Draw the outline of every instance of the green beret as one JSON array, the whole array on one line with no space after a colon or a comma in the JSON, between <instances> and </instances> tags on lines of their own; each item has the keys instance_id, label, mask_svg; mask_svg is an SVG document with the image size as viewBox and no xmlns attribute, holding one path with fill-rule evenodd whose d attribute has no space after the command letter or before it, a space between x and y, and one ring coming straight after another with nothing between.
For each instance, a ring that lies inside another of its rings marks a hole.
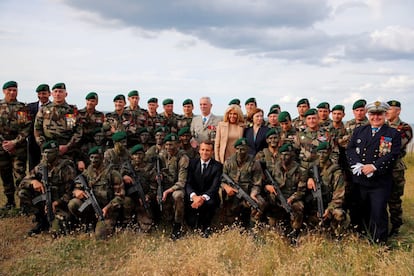
<instances>
[{"instance_id":1,"label":"green beret","mask_svg":"<svg viewBox=\"0 0 414 276\"><path fill-rule=\"evenodd\" d=\"M282 111L278 116L278 121L280 122L284 122L291 121L291 117L289 113L290 112L284 111Z\"/></svg>"},{"instance_id":2,"label":"green beret","mask_svg":"<svg viewBox=\"0 0 414 276\"><path fill-rule=\"evenodd\" d=\"M103 150L102 147L98 146L96 146L92 147L88 152L88 155L97 154L103 154Z\"/></svg>"},{"instance_id":3,"label":"green beret","mask_svg":"<svg viewBox=\"0 0 414 276\"><path fill-rule=\"evenodd\" d=\"M319 110L319 108L323 109L327 109L330 110L330 106L329 103L325 102L320 103L317 107Z\"/></svg>"},{"instance_id":4,"label":"green beret","mask_svg":"<svg viewBox=\"0 0 414 276\"><path fill-rule=\"evenodd\" d=\"M185 134L191 134L190 129L190 127L186 126L188 127L185 127L181 128L178 132L178 136L181 136Z\"/></svg>"},{"instance_id":5,"label":"green beret","mask_svg":"<svg viewBox=\"0 0 414 276\"><path fill-rule=\"evenodd\" d=\"M185 100L184 100L182 104L183 106L186 105L190 104L193 105L193 101L191 99L187 99Z\"/></svg>"},{"instance_id":6,"label":"green beret","mask_svg":"<svg viewBox=\"0 0 414 276\"><path fill-rule=\"evenodd\" d=\"M142 144L138 144L134 146L130 149L130 153L131 155L139 151L140 152L144 152L144 148Z\"/></svg>"},{"instance_id":7,"label":"green beret","mask_svg":"<svg viewBox=\"0 0 414 276\"><path fill-rule=\"evenodd\" d=\"M58 149L59 145L57 141L53 140L52 140L45 142L42 146L42 150L51 149Z\"/></svg>"},{"instance_id":8,"label":"green beret","mask_svg":"<svg viewBox=\"0 0 414 276\"><path fill-rule=\"evenodd\" d=\"M113 102L117 101L118 100L123 100L125 103L126 100L124 95L120 94L119 94L115 96L113 100Z\"/></svg>"},{"instance_id":9,"label":"green beret","mask_svg":"<svg viewBox=\"0 0 414 276\"><path fill-rule=\"evenodd\" d=\"M293 144L287 143L286 143L282 145L278 150L279 153L288 152L292 152L294 149L292 145Z\"/></svg>"},{"instance_id":10,"label":"green beret","mask_svg":"<svg viewBox=\"0 0 414 276\"><path fill-rule=\"evenodd\" d=\"M399 108L401 107L401 103L399 101L395 100L392 100L387 102L389 106L399 107Z\"/></svg>"},{"instance_id":11,"label":"green beret","mask_svg":"<svg viewBox=\"0 0 414 276\"><path fill-rule=\"evenodd\" d=\"M247 99L245 103L245 105L250 104L248 103L253 103L257 104L256 100L253 96L252 98Z\"/></svg>"},{"instance_id":12,"label":"green beret","mask_svg":"<svg viewBox=\"0 0 414 276\"><path fill-rule=\"evenodd\" d=\"M162 103L164 105L171 104L175 103L173 101L173 99L167 98L169 99L165 99Z\"/></svg>"},{"instance_id":13,"label":"green beret","mask_svg":"<svg viewBox=\"0 0 414 276\"><path fill-rule=\"evenodd\" d=\"M167 133L168 131L168 127L159 127L155 129L154 133L162 132L163 133Z\"/></svg>"},{"instance_id":14,"label":"green beret","mask_svg":"<svg viewBox=\"0 0 414 276\"><path fill-rule=\"evenodd\" d=\"M330 149L330 144L327 142L322 142L317 146L316 150L318 151L322 150L326 150Z\"/></svg>"},{"instance_id":15,"label":"green beret","mask_svg":"<svg viewBox=\"0 0 414 276\"><path fill-rule=\"evenodd\" d=\"M300 99L297 103L297 107L300 105L305 104L309 106L310 106L309 100L306 98L302 98L304 99Z\"/></svg>"},{"instance_id":16,"label":"green beret","mask_svg":"<svg viewBox=\"0 0 414 276\"><path fill-rule=\"evenodd\" d=\"M120 141L127 138L127 133L124 131L119 131L115 133L114 133L111 138L113 138L111 139L115 142Z\"/></svg>"},{"instance_id":17,"label":"green beret","mask_svg":"<svg viewBox=\"0 0 414 276\"><path fill-rule=\"evenodd\" d=\"M178 141L178 135L175 133L170 133L166 135L163 141L164 141L164 143L171 141Z\"/></svg>"},{"instance_id":18,"label":"green beret","mask_svg":"<svg viewBox=\"0 0 414 276\"><path fill-rule=\"evenodd\" d=\"M139 92L137 90L133 90L128 93L128 97L137 96L139 96Z\"/></svg>"},{"instance_id":19,"label":"green beret","mask_svg":"<svg viewBox=\"0 0 414 276\"><path fill-rule=\"evenodd\" d=\"M243 138L240 138L235 142L234 147L236 148L241 145L248 145L247 143L247 139L242 137Z\"/></svg>"},{"instance_id":20,"label":"green beret","mask_svg":"<svg viewBox=\"0 0 414 276\"><path fill-rule=\"evenodd\" d=\"M52 88L52 90L57 89L66 89L66 87L64 83L56 83Z\"/></svg>"},{"instance_id":21,"label":"green beret","mask_svg":"<svg viewBox=\"0 0 414 276\"><path fill-rule=\"evenodd\" d=\"M240 105L240 100L236 98L234 99L232 99L229 103L228 105L234 105L232 104L239 105Z\"/></svg>"},{"instance_id":22,"label":"green beret","mask_svg":"<svg viewBox=\"0 0 414 276\"><path fill-rule=\"evenodd\" d=\"M276 128L273 128L269 129L266 133L266 138L267 138L272 135L278 135L279 133Z\"/></svg>"},{"instance_id":23,"label":"green beret","mask_svg":"<svg viewBox=\"0 0 414 276\"><path fill-rule=\"evenodd\" d=\"M146 127L142 127L144 128L140 128L138 131L138 134L147 133L149 133L148 129Z\"/></svg>"},{"instance_id":24,"label":"green beret","mask_svg":"<svg viewBox=\"0 0 414 276\"><path fill-rule=\"evenodd\" d=\"M386 112L389 108L390 107L388 104L388 103L377 101L375 101L375 102L367 104L366 107L368 113L381 113Z\"/></svg>"},{"instance_id":25,"label":"green beret","mask_svg":"<svg viewBox=\"0 0 414 276\"><path fill-rule=\"evenodd\" d=\"M365 107L366 103L367 104L366 100L362 99L358 99L360 100L355 101L352 108L354 110L358 108Z\"/></svg>"},{"instance_id":26,"label":"green beret","mask_svg":"<svg viewBox=\"0 0 414 276\"><path fill-rule=\"evenodd\" d=\"M38 93L44 91L50 92L50 89L48 84L41 84L36 88L36 92Z\"/></svg>"},{"instance_id":27,"label":"green beret","mask_svg":"<svg viewBox=\"0 0 414 276\"><path fill-rule=\"evenodd\" d=\"M158 99L154 97L152 98L151 98L146 102L149 103L158 103Z\"/></svg>"},{"instance_id":28,"label":"green beret","mask_svg":"<svg viewBox=\"0 0 414 276\"><path fill-rule=\"evenodd\" d=\"M87 100L94 99L98 99L98 96L96 92L91 92L87 94L85 98Z\"/></svg>"},{"instance_id":29,"label":"green beret","mask_svg":"<svg viewBox=\"0 0 414 276\"><path fill-rule=\"evenodd\" d=\"M15 87L17 88L18 86L16 81L9 81L5 83L4 82L3 89L12 88L10 87Z\"/></svg>"},{"instance_id":30,"label":"green beret","mask_svg":"<svg viewBox=\"0 0 414 276\"><path fill-rule=\"evenodd\" d=\"M271 109L268 114L267 116L271 115L272 114L279 114L279 111L276 107L275 109Z\"/></svg>"},{"instance_id":31,"label":"green beret","mask_svg":"<svg viewBox=\"0 0 414 276\"><path fill-rule=\"evenodd\" d=\"M306 112L304 115L304 117L306 117L310 115L317 115L317 110L314 108L312 108L307 111Z\"/></svg>"},{"instance_id":32,"label":"green beret","mask_svg":"<svg viewBox=\"0 0 414 276\"><path fill-rule=\"evenodd\" d=\"M279 104L275 104L270 107L270 111L276 109L280 110L280 105Z\"/></svg>"},{"instance_id":33,"label":"green beret","mask_svg":"<svg viewBox=\"0 0 414 276\"><path fill-rule=\"evenodd\" d=\"M332 111L337 111L335 110L342 111L344 112L345 111L345 107L342 105L335 105L332 109Z\"/></svg>"}]
</instances>

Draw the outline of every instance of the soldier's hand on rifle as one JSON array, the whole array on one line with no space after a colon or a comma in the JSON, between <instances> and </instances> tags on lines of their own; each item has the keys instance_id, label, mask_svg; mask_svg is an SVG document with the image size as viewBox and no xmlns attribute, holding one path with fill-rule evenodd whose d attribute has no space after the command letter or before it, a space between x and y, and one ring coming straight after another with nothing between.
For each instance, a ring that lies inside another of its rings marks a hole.
<instances>
[{"instance_id":1,"label":"soldier's hand on rifle","mask_svg":"<svg viewBox=\"0 0 414 276\"><path fill-rule=\"evenodd\" d=\"M52 204L53 213L56 213L56 209L59 204L57 201L53 201Z\"/></svg>"},{"instance_id":2,"label":"soldier's hand on rifle","mask_svg":"<svg viewBox=\"0 0 414 276\"><path fill-rule=\"evenodd\" d=\"M250 195L250 196L254 201L259 202L258 198L257 197L257 193L256 192L252 192Z\"/></svg>"},{"instance_id":3,"label":"soldier's hand on rifle","mask_svg":"<svg viewBox=\"0 0 414 276\"><path fill-rule=\"evenodd\" d=\"M165 202L167 198L168 194L172 193L173 191L174 193L174 190L170 188L168 189L167 190L163 192L162 201Z\"/></svg>"},{"instance_id":4,"label":"soldier's hand on rifle","mask_svg":"<svg viewBox=\"0 0 414 276\"><path fill-rule=\"evenodd\" d=\"M223 183L222 187L223 187L226 192L226 193L228 196L232 196L236 194L237 192L238 191L229 185L225 183Z\"/></svg>"},{"instance_id":5,"label":"soldier's hand on rifle","mask_svg":"<svg viewBox=\"0 0 414 276\"><path fill-rule=\"evenodd\" d=\"M85 170L86 166L84 162L85 161L78 161L77 166L78 166L78 170L82 172Z\"/></svg>"},{"instance_id":6,"label":"soldier's hand on rifle","mask_svg":"<svg viewBox=\"0 0 414 276\"><path fill-rule=\"evenodd\" d=\"M123 175L123 180L125 184L132 184L133 182L133 180L130 176L126 175L124 177Z\"/></svg>"},{"instance_id":7,"label":"soldier's hand on rifle","mask_svg":"<svg viewBox=\"0 0 414 276\"><path fill-rule=\"evenodd\" d=\"M316 191L316 186L315 182L313 178L309 178L307 182L307 188L312 190Z\"/></svg>"},{"instance_id":8,"label":"soldier's hand on rifle","mask_svg":"<svg viewBox=\"0 0 414 276\"><path fill-rule=\"evenodd\" d=\"M277 195L276 189L275 189L273 185L267 184L269 185L265 185L265 188L269 193Z\"/></svg>"},{"instance_id":9,"label":"soldier's hand on rifle","mask_svg":"<svg viewBox=\"0 0 414 276\"><path fill-rule=\"evenodd\" d=\"M294 199L295 198L290 197L286 200L289 205L291 205Z\"/></svg>"},{"instance_id":10,"label":"soldier's hand on rifle","mask_svg":"<svg viewBox=\"0 0 414 276\"><path fill-rule=\"evenodd\" d=\"M59 145L59 153L60 155L64 155L68 150L68 146L66 145Z\"/></svg>"},{"instance_id":11,"label":"soldier's hand on rifle","mask_svg":"<svg viewBox=\"0 0 414 276\"><path fill-rule=\"evenodd\" d=\"M73 196L78 199L88 198L87 194L82 190L78 189L75 189L73 192Z\"/></svg>"},{"instance_id":12,"label":"soldier's hand on rifle","mask_svg":"<svg viewBox=\"0 0 414 276\"><path fill-rule=\"evenodd\" d=\"M42 183L39 181L35 179L31 181L32 186L34 190L38 192L45 193L45 189Z\"/></svg>"}]
</instances>

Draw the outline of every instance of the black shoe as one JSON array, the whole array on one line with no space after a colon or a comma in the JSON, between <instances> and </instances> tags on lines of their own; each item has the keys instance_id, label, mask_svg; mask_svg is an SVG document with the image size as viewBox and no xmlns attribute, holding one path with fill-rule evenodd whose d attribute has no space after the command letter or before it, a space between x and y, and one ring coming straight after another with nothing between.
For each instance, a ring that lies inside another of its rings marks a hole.
<instances>
[{"instance_id":1,"label":"black shoe","mask_svg":"<svg viewBox=\"0 0 414 276\"><path fill-rule=\"evenodd\" d=\"M394 225L391 229L391 230L388 235L389 237L396 236L399 234L399 227L394 227Z\"/></svg>"},{"instance_id":2,"label":"black shoe","mask_svg":"<svg viewBox=\"0 0 414 276\"><path fill-rule=\"evenodd\" d=\"M15 203L11 202L12 203L8 202L0 209L3 211L8 211L16 207Z\"/></svg>"},{"instance_id":3,"label":"black shoe","mask_svg":"<svg viewBox=\"0 0 414 276\"><path fill-rule=\"evenodd\" d=\"M181 223L174 223L172 232L170 238L171 236L171 239L175 241L176 240L180 238L182 234L181 227Z\"/></svg>"},{"instance_id":4,"label":"black shoe","mask_svg":"<svg viewBox=\"0 0 414 276\"><path fill-rule=\"evenodd\" d=\"M209 227L208 227L202 231L202 235L200 235L204 238L209 238L210 236L213 232L213 230Z\"/></svg>"},{"instance_id":5,"label":"black shoe","mask_svg":"<svg viewBox=\"0 0 414 276\"><path fill-rule=\"evenodd\" d=\"M40 233L48 230L49 229L49 225L47 223L43 222L38 222L35 226L35 227L31 229L28 233L29 236L33 236Z\"/></svg>"}]
</instances>

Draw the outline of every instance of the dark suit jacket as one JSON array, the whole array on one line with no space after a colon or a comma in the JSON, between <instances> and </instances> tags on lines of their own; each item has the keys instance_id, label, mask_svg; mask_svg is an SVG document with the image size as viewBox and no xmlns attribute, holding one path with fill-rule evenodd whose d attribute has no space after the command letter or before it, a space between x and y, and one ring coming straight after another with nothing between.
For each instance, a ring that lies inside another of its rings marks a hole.
<instances>
[{"instance_id":1,"label":"dark suit jacket","mask_svg":"<svg viewBox=\"0 0 414 276\"><path fill-rule=\"evenodd\" d=\"M186 186L186 200L189 200L189 197L193 192L199 195L207 194L206 195L210 196L210 200L214 200L218 205L219 203L218 191L221 183L222 172L223 170L223 165L219 162L213 159L211 159L208 166L203 174L201 174L201 163L200 158L190 160L188 168L188 172Z\"/></svg>"},{"instance_id":2,"label":"dark suit jacket","mask_svg":"<svg viewBox=\"0 0 414 276\"><path fill-rule=\"evenodd\" d=\"M253 156L255 156L257 152L258 152L262 150L268 146L266 140L266 134L269 129L267 126L261 126L258 131L255 140L254 137L253 127L249 127L244 130L244 134L243 137L245 137L249 146L249 154Z\"/></svg>"},{"instance_id":3,"label":"dark suit jacket","mask_svg":"<svg viewBox=\"0 0 414 276\"><path fill-rule=\"evenodd\" d=\"M346 152L350 166L357 164L355 163L369 164L373 164L377 169L372 177L369 178L362 174L359 176L353 175L353 181L363 186L372 187L376 187L386 185L391 185L392 181L392 168L399 155L401 147L401 138L400 134L397 130L386 125L383 125L373 138L370 124L356 128L348 145ZM391 145L386 146L387 142L391 142ZM381 149L388 149L386 150L381 153Z\"/></svg>"}]
</instances>

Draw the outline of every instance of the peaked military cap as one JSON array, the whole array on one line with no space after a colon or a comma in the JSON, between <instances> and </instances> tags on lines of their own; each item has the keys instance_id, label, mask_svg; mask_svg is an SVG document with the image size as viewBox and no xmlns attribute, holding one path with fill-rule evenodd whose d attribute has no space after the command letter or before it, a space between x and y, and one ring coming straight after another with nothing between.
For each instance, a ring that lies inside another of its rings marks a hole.
<instances>
[{"instance_id":1,"label":"peaked military cap","mask_svg":"<svg viewBox=\"0 0 414 276\"><path fill-rule=\"evenodd\" d=\"M125 101L125 96L121 94L119 94L114 97L113 102L114 102L118 100L123 100L125 103L126 99Z\"/></svg>"},{"instance_id":2,"label":"peaked military cap","mask_svg":"<svg viewBox=\"0 0 414 276\"><path fill-rule=\"evenodd\" d=\"M245 102L245 106L246 105L250 103L254 103L257 104L256 99L254 97L250 97L252 98L248 98Z\"/></svg>"},{"instance_id":3,"label":"peaked military cap","mask_svg":"<svg viewBox=\"0 0 414 276\"><path fill-rule=\"evenodd\" d=\"M57 89L66 89L65 83L56 83L52 88L52 90Z\"/></svg>"},{"instance_id":4,"label":"peaked military cap","mask_svg":"<svg viewBox=\"0 0 414 276\"><path fill-rule=\"evenodd\" d=\"M286 152L290 152L294 150L293 146L291 145L293 144L287 143L283 144L279 149L278 152L281 153Z\"/></svg>"},{"instance_id":5,"label":"peaked military cap","mask_svg":"<svg viewBox=\"0 0 414 276\"><path fill-rule=\"evenodd\" d=\"M317 147L316 149L317 151L326 150L330 149L330 145L329 142L321 142Z\"/></svg>"},{"instance_id":6,"label":"peaked military cap","mask_svg":"<svg viewBox=\"0 0 414 276\"><path fill-rule=\"evenodd\" d=\"M300 99L297 103L297 107L300 105L305 104L309 106L310 106L309 100L307 98L304 98Z\"/></svg>"},{"instance_id":7,"label":"peaked military cap","mask_svg":"<svg viewBox=\"0 0 414 276\"><path fill-rule=\"evenodd\" d=\"M182 104L183 106L186 105L190 104L193 105L193 101L191 99L187 99L185 100L184 100Z\"/></svg>"},{"instance_id":8,"label":"peaked military cap","mask_svg":"<svg viewBox=\"0 0 414 276\"><path fill-rule=\"evenodd\" d=\"M367 104L366 107L368 113L381 113L386 112L389 108L390 107L388 104L388 103L377 101L375 101L375 102Z\"/></svg>"},{"instance_id":9,"label":"peaked military cap","mask_svg":"<svg viewBox=\"0 0 414 276\"><path fill-rule=\"evenodd\" d=\"M58 149L59 145L57 141L53 140L52 140L45 142L42 146L42 150L51 149Z\"/></svg>"},{"instance_id":10,"label":"peaked military cap","mask_svg":"<svg viewBox=\"0 0 414 276\"><path fill-rule=\"evenodd\" d=\"M276 128L273 128L269 129L266 133L266 138L267 138L272 135L278 135L279 133Z\"/></svg>"},{"instance_id":11,"label":"peaked military cap","mask_svg":"<svg viewBox=\"0 0 414 276\"><path fill-rule=\"evenodd\" d=\"M158 99L154 97L152 98L151 98L146 102L149 103L158 103Z\"/></svg>"},{"instance_id":12,"label":"peaked military cap","mask_svg":"<svg viewBox=\"0 0 414 276\"><path fill-rule=\"evenodd\" d=\"M137 96L139 96L139 92L137 90L133 90L128 93L128 97Z\"/></svg>"},{"instance_id":13,"label":"peaked military cap","mask_svg":"<svg viewBox=\"0 0 414 276\"><path fill-rule=\"evenodd\" d=\"M185 134L191 134L190 129L190 127L186 126L188 127L185 127L181 128L178 132L178 136L181 136Z\"/></svg>"},{"instance_id":14,"label":"peaked military cap","mask_svg":"<svg viewBox=\"0 0 414 276\"><path fill-rule=\"evenodd\" d=\"M232 104L239 105L240 105L240 100L236 98L234 99L232 99L229 103L228 105L234 105Z\"/></svg>"},{"instance_id":15,"label":"peaked military cap","mask_svg":"<svg viewBox=\"0 0 414 276\"><path fill-rule=\"evenodd\" d=\"M4 82L3 89L12 88L10 87L15 87L17 88L18 86L16 81L9 81L5 83Z\"/></svg>"},{"instance_id":16,"label":"peaked military cap","mask_svg":"<svg viewBox=\"0 0 414 276\"><path fill-rule=\"evenodd\" d=\"M144 148L142 144L138 144L134 146L130 149L130 154L133 154L137 152L144 152Z\"/></svg>"},{"instance_id":17,"label":"peaked military cap","mask_svg":"<svg viewBox=\"0 0 414 276\"><path fill-rule=\"evenodd\" d=\"M313 108L309 109L309 110L305 112L304 117L306 117L312 115L317 115L317 110L314 108Z\"/></svg>"},{"instance_id":18,"label":"peaked military cap","mask_svg":"<svg viewBox=\"0 0 414 276\"><path fill-rule=\"evenodd\" d=\"M125 131L119 131L115 133L114 133L111 138L113 138L111 139L115 142L120 141L127 138L127 135Z\"/></svg>"},{"instance_id":19,"label":"peaked military cap","mask_svg":"<svg viewBox=\"0 0 414 276\"><path fill-rule=\"evenodd\" d=\"M355 101L352 108L354 110L358 108L365 107L367 103L366 100L362 99L358 99L360 100Z\"/></svg>"},{"instance_id":20,"label":"peaked military cap","mask_svg":"<svg viewBox=\"0 0 414 276\"><path fill-rule=\"evenodd\" d=\"M332 111L337 111L335 110L342 111L344 112L345 111L345 107L342 105L335 105L332 109Z\"/></svg>"},{"instance_id":21,"label":"peaked military cap","mask_svg":"<svg viewBox=\"0 0 414 276\"><path fill-rule=\"evenodd\" d=\"M94 99L98 99L98 96L96 92L91 92L87 94L85 98L87 100Z\"/></svg>"},{"instance_id":22,"label":"peaked military cap","mask_svg":"<svg viewBox=\"0 0 414 276\"><path fill-rule=\"evenodd\" d=\"M169 99L165 99L162 103L163 105L172 104L174 103L173 99L167 98Z\"/></svg>"},{"instance_id":23,"label":"peaked military cap","mask_svg":"<svg viewBox=\"0 0 414 276\"><path fill-rule=\"evenodd\" d=\"M98 146L96 146L92 147L88 152L88 155L97 154L103 154L103 152L102 147Z\"/></svg>"},{"instance_id":24,"label":"peaked military cap","mask_svg":"<svg viewBox=\"0 0 414 276\"><path fill-rule=\"evenodd\" d=\"M171 141L178 141L178 135L174 133L170 133L166 135L164 139L164 143Z\"/></svg>"},{"instance_id":25,"label":"peaked military cap","mask_svg":"<svg viewBox=\"0 0 414 276\"><path fill-rule=\"evenodd\" d=\"M325 102L323 102L321 103L316 107L319 108L324 109L328 109L329 111L330 107L329 103Z\"/></svg>"},{"instance_id":26,"label":"peaked military cap","mask_svg":"<svg viewBox=\"0 0 414 276\"><path fill-rule=\"evenodd\" d=\"M278 116L278 121L281 122L286 122L291 120L291 116L290 116L289 112L285 111L282 111Z\"/></svg>"},{"instance_id":27,"label":"peaked military cap","mask_svg":"<svg viewBox=\"0 0 414 276\"><path fill-rule=\"evenodd\" d=\"M401 103L399 101L395 100L392 100L387 102L389 106L400 107L401 107Z\"/></svg>"},{"instance_id":28,"label":"peaked military cap","mask_svg":"<svg viewBox=\"0 0 414 276\"><path fill-rule=\"evenodd\" d=\"M41 84L36 88L36 92L38 93L44 91L50 92L50 89L48 84Z\"/></svg>"},{"instance_id":29,"label":"peaked military cap","mask_svg":"<svg viewBox=\"0 0 414 276\"><path fill-rule=\"evenodd\" d=\"M247 139L242 137L243 138L240 138L235 142L234 147L237 148L239 146L244 145L248 145L247 143Z\"/></svg>"}]
</instances>

